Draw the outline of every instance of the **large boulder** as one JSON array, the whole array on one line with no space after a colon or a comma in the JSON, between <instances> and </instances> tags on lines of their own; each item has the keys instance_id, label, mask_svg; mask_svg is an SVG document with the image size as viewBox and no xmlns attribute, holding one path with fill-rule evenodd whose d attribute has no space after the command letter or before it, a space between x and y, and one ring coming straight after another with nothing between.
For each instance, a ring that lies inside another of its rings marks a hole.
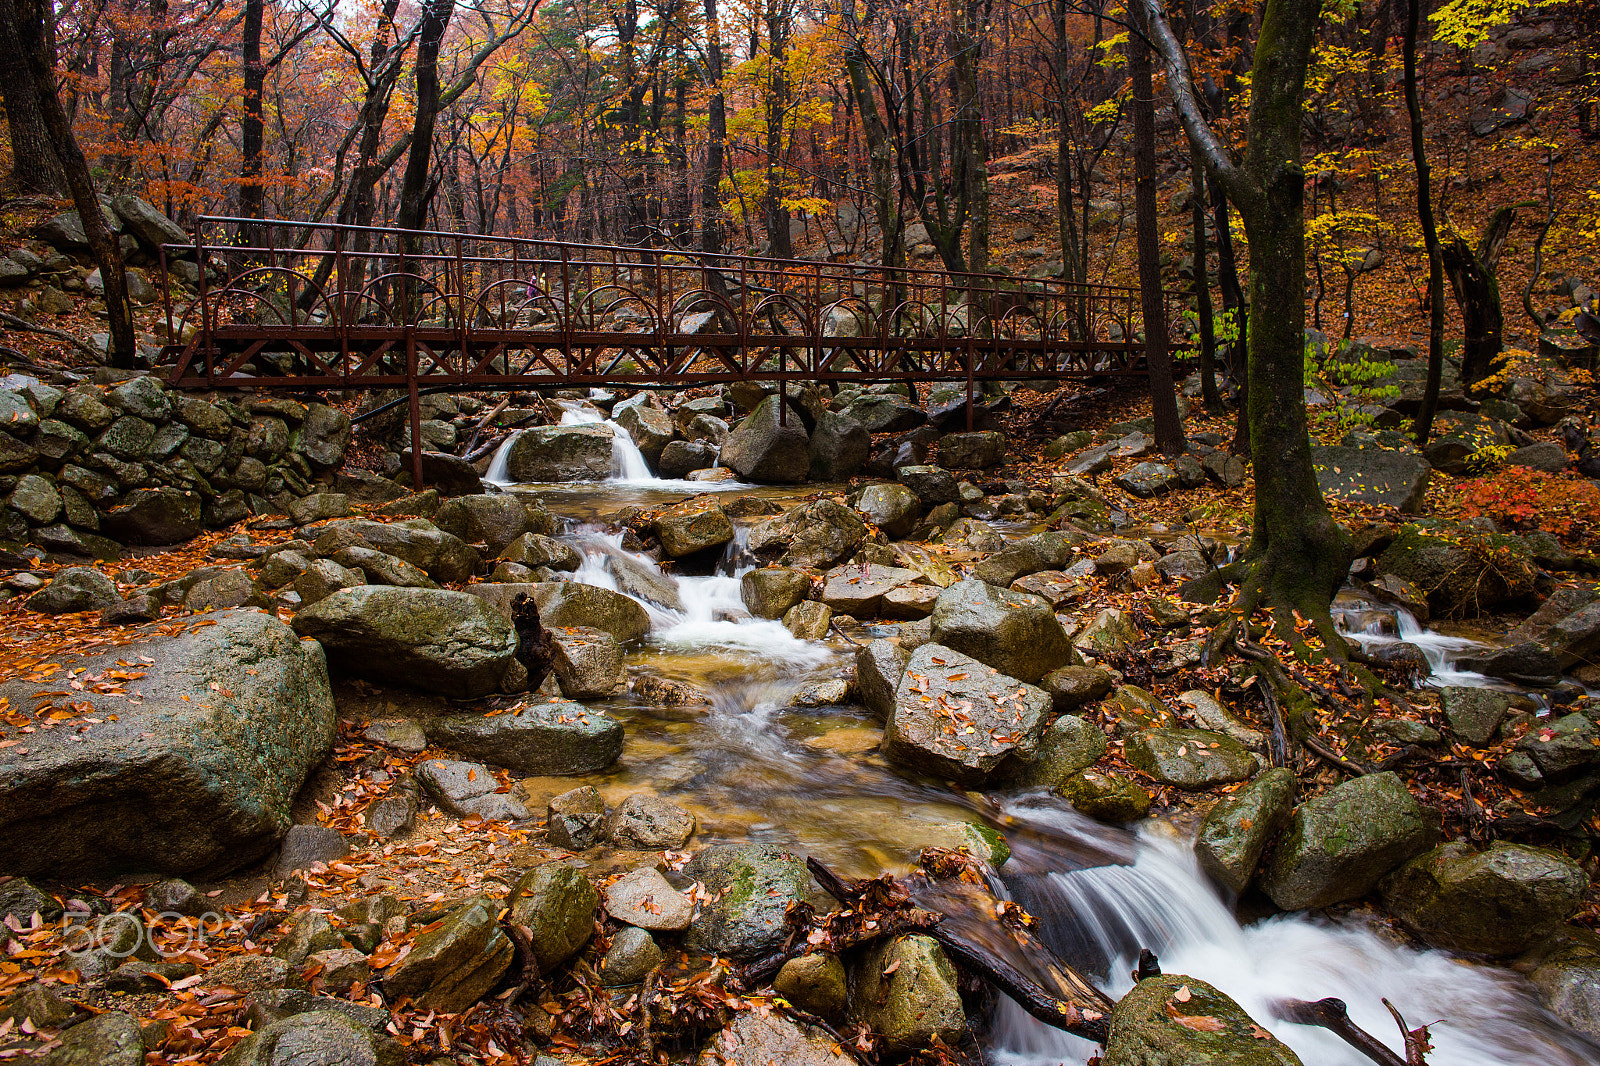
<instances>
[{"instance_id":1,"label":"large boulder","mask_svg":"<svg viewBox=\"0 0 1600 1066\"><path fill-rule=\"evenodd\" d=\"M457 817L491 820L521 821L530 817L530 811L518 800L501 790L501 783L487 765L454 760L428 759L416 764L417 781L428 796L443 810ZM399 821L404 822L415 818L413 810L408 817L401 811Z\"/></svg>"},{"instance_id":2,"label":"large boulder","mask_svg":"<svg viewBox=\"0 0 1600 1066\"><path fill-rule=\"evenodd\" d=\"M887 721L881 748L891 761L922 772L968 784L981 784L1003 769L1010 769L1009 760L1030 758L1038 747L1051 706L1050 696L1041 690L988 670L982 662L936 643L923 645L913 652L896 692L893 709Z\"/></svg>"},{"instance_id":3,"label":"large boulder","mask_svg":"<svg viewBox=\"0 0 1600 1066\"><path fill-rule=\"evenodd\" d=\"M855 511L832 500L822 499L803 504L753 527L748 537L748 547L759 559L789 567L821 569L833 566L851 556L867 537L867 526Z\"/></svg>"},{"instance_id":4,"label":"large boulder","mask_svg":"<svg viewBox=\"0 0 1600 1066\"><path fill-rule=\"evenodd\" d=\"M1110 1034L1102 1060L1104 1066L1301 1066L1295 1053L1255 1022L1235 1001L1205 981L1179 975L1163 975L1142 980L1117 1003L1110 1020Z\"/></svg>"},{"instance_id":5,"label":"large boulder","mask_svg":"<svg viewBox=\"0 0 1600 1066\"><path fill-rule=\"evenodd\" d=\"M484 896L467 901L421 933L412 944L411 950L390 969L383 979L384 990L391 1001L409 998L417 1008L451 1014L463 1012L489 991L509 967L516 951L498 923L499 903Z\"/></svg>"},{"instance_id":6,"label":"large boulder","mask_svg":"<svg viewBox=\"0 0 1600 1066\"><path fill-rule=\"evenodd\" d=\"M541 620L546 627L592 628L605 631L621 644L642 639L650 630L649 614L639 603L625 595L583 583L562 581L558 582L522 583L513 582L470 585L465 591L491 604L509 624L511 619L511 604L517 595L525 593L532 596L539 608Z\"/></svg>"},{"instance_id":7,"label":"large boulder","mask_svg":"<svg viewBox=\"0 0 1600 1066\"><path fill-rule=\"evenodd\" d=\"M44 1066L140 1066L145 1060L140 1024L136 1019L125 1013L110 1011L92 1017L62 1033L58 1046L32 1060ZM398 1060L391 1060L384 1066L399 1066Z\"/></svg>"},{"instance_id":8,"label":"large boulder","mask_svg":"<svg viewBox=\"0 0 1600 1066\"><path fill-rule=\"evenodd\" d=\"M540 973L549 973L573 956L587 944L594 932L595 914L600 901L599 893L577 868L566 862L549 862L527 871L518 881L507 898L510 922L528 931Z\"/></svg>"},{"instance_id":9,"label":"large boulder","mask_svg":"<svg viewBox=\"0 0 1600 1066\"><path fill-rule=\"evenodd\" d=\"M877 941L856 963L852 1015L883 1038L885 1049L898 1056L930 1047L936 1038L953 1047L967 1028L956 970L938 943L926 936L912 935Z\"/></svg>"},{"instance_id":10,"label":"large boulder","mask_svg":"<svg viewBox=\"0 0 1600 1066\"><path fill-rule=\"evenodd\" d=\"M809 439L810 480L824 482L844 481L854 476L867 461L871 453L871 436L867 429L847 415L826 410L817 419Z\"/></svg>"},{"instance_id":11,"label":"large boulder","mask_svg":"<svg viewBox=\"0 0 1600 1066\"><path fill-rule=\"evenodd\" d=\"M853 397L840 413L862 425L870 434L899 433L914 429L929 420L926 412L916 405L899 396L876 393L864 393Z\"/></svg>"},{"instance_id":12,"label":"large boulder","mask_svg":"<svg viewBox=\"0 0 1600 1066\"><path fill-rule=\"evenodd\" d=\"M626 682L626 675L621 647L607 631L582 627L562 627L552 631L554 657L552 666L563 695L576 700L602 698L612 695Z\"/></svg>"},{"instance_id":13,"label":"large boulder","mask_svg":"<svg viewBox=\"0 0 1600 1066\"><path fill-rule=\"evenodd\" d=\"M787 933L785 917L789 903L806 898L810 877L802 861L772 845L723 844L701 849L684 868L683 874L703 884L708 893L700 898L684 943L687 950L741 960L755 959L783 946Z\"/></svg>"},{"instance_id":14,"label":"large boulder","mask_svg":"<svg viewBox=\"0 0 1600 1066\"><path fill-rule=\"evenodd\" d=\"M873 618L882 615L887 594L908 585L927 585L927 579L918 571L875 563L862 566L849 564L831 569L825 575L820 600L835 612L849 614L858 618ZM931 587L927 590L931 596L937 592Z\"/></svg>"},{"instance_id":15,"label":"large boulder","mask_svg":"<svg viewBox=\"0 0 1600 1066\"><path fill-rule=\"evenodd\" d=\"M1545 723L1525 734L1516 744L1517 753L1528 756L1536 767L1539 775L1549 782L1560 782L1592 773L1600 766L1600 727L1583 713L1572 713Z\"/></svg>"},{"instance_id":16,"label":"large boulder","mask_svg":"<svg viewBox=\"0 0 1600 1066\"><path fill-rule=\"evenodd\" d=\"M1429 534L1413 526L1405 526L1376 562L1379 573L1396 575L1412 584L1424 594L1433 616L1451 617L1479 613L1532 590L1530 585L1524 589L1516 578L1515 560L1505 566L1493 565L1482 556L1447 538Z\"/></svg>"},{"instance_id":17,"label":"large boulder","mask_svg":"<svg viewBox=\"0 0 1600 1066\"><path fill-rule=\"evenodd\" d=\"M650 463L657 464L665 447L673 440L677 432L670 415L658 408L641 403L627 406L615 413L614 421L627 432L635 445Z\"/></svg>"},{"instance_id":18,"label":"large boulder","mask_svg":"<svg viewBox=\"0 0 1600 1066\"><path fill-rule=\"evenodd\" d=\"M986 583L1000 587L1008 587L1020 578L1045 571L1062 570L1074 564L1078 557L1073 548L1085 543L1088 537L1075 531L1066 530L1041 533L1011 544L983 560L973 571L973 576Z\"/></svg>"},{"instance_id":19,"label":"large boulder","mask_svg":"<svg viewBox=\"0 0 1600 1066\"><path fill-rule=\"evenodd\" d=\"M1296 780L1292 771L1279 767L1266 771L1233 794L1225 796L1205 814L1194 841L1194 851L1202 869L1219 883L1235 894L1242 893L1253 877L1266 846L1288 822L1293 806Z\"/></svg>"},{"instance_id":20,"label":"large boulder","mask_svg":"<svg viewBox=\"0 0 1600 1066\"><path fill-rule=\"evenodd\" d=\"M69 702L85 728L60 728L29 734L26 743L0 750L0 867L13 874L72 879L110 877L128 871L220 875L270 853L291 823L290 806L310 771L326 758L333 741L334 709L323 652L268 614L238 610L209 616L180 636L153 635L137 647L139 666L130 669L128 648L61 658L62 666L107 679L107 684L73 692L70 701L54 694L61 684L15 679L0 685L9 707L24 714Z\"/></svg>"},{"instance_id":21,"label":"large boulder","mask_svg":"<svg viewBox=\"0 0 1600 1066\"><path fill-rule=\"evenodd\" d=\"M126 544L147 545L167 545L184 543L202 531L200 494L170 488L134 489L123 497L124 502L105 513L100 520L101 533Z\"/></svg>"},{"instance_id":22,"label":"large boulder","mask_svg":"<svg viewBox=\"0 0 1600 1066\"><path fill-rule=\"evenodd\" d=\"M448 715L431 719L424 727L430 741L442 748L529 775L575 775L600 771L616 762L622 751L623 727L603 711L565 700L529 703L503 713Z\"/></svg>"},{"instance_id":23,"label":"large boulder","mask_svg":"<svg viewBox=\"0 0 1600 1066\"><path fill-rule=\"evenodd\" d=\"M536 530L530 520L530 510L517 494L503 493L494 495L480 494L459 496L444 502L431 520L439 529L468 543L485 543L490 556L497 556L522 535L529 532L545 535L553 533L554 522L541 507L533 511L544 519Z\"/></svg>"},{"instance_id":24,"label":"large boulder","mask_svg":"<svg viewBox=\"0 0 1600 1066\"><path fill-rule=\"evenodd\" d=\"M1562 854L1545 849L1496 840L1481 853L1462 841L1443 844L1413 859L1383 880L1381 889L1387 909L1424 942L1449 950L1496 955L1514 954L1527 950L1558 929L1580 906L1589 881L1582 868Z\"/></svg>"},{"instance_id":25,"label":"large boulder","mask_svg":"<svg viewBox=\"0 0 1600 1066\"><path fill-rule=\"evenodd\" d=\"M1578 608L1551 624L1539 639L1555 654L1559 667L1564 670L1591 661L1600 648L1600 603L1591 603Z\"/></svg>"},{"instance_id":26,"label":"large boulder","mask_svg":"<svg viewBox=\"0 0 1600 1066\"><path fill-rule=\"evenodd\" d=\"M740 1013L705 1046L697 1061L696 1066L855 1066L856 1060L848 1053L824 1030L792 1020L783 1014L750 1010Z\"/></svg>"},{"instance_id":27,"label":"large boulder","mask_svg":"<svg viewBox=\"0 0 1600 1066\"><path fill-rule=\"evenodd\" d=\"M158 248L166 244L184 245L192 239L174 222L150 203L136 196L125 194L110 198L110 208L130 232L142 242L152 248Z\"/></svg>"},{"instance_id":28,"label":"large boulder","mask_svg":"<svg viewBox=\"0 0 1600 1066\"><path fill-rule=\"evenodd\" d=\"M807 479L811 464L808 434L798 413L791 408L784 425L779 424L779 397L775 395L766 398L737 426L722 445L720 456L722 463L743 477L758 482L798 483Z\"/></svg>"},{"instance_id":29,"label":"large boulder","mask_svg":"<svg viewBox=\"0 0 1600 1066\"><path fill-rule=\"evenodd\" d=\"M875 639L860 646L856 654L857 692L860 703L881 720L886 720L894 710L897 690L910 658L910 651L902 644L884 639Z\"/></svg>"},{"instance_id":30,"label":"large boulder","mask_svg":"<svg viewBox=\"0 0 1600 1066\"><path fill-rule=\"evenodd\" d=\"M917 496L902 484L880 483L866 486L852 497L852 504L872 524L894 539L903 538L914 529L921 514L921 505Z\"/></svg>"},{"instance_id":31,"label":"large boulder","mask_svg":"<svg viewBox=\"0 0 1600 1066\"><path fill-rule=\"evenodd\" d=\"M1392 771L1354 778L1300 804L1272 854L1265 871L1263 889L1281 909L1293 910L1324 907L1366 895L1386 873L1434 845L1439 833L1439 815L1421 806Z\"/></svg>"},{"instance_id":32,"label":"large boulder","mask_svg":"<svg viewBox=\"0 0 1600 1066\"><path fill-rule=\"evenodd\" d=\"M459 538L442 530L426 519L412 519L391 523L384 523L363 519L345 519L328 523L314 541L314 551L321 556L330 558L346 547L361 546L399 558L425 571L431 579L443 583L464 582L471 577L480 560L478 552Z\"/></svg>"},{"instance_id":33,"label":"large boulder","mask_svg":"<svg viewBox=\"0 0 1600 1066\"><path fill-rule=\"evenodd\" d=\"M506 454L507 473L514 481L555 483L604 481L611 475L614 434L610 427L600 424L582 424L541 427L520 431Z\"/></svg>"},{"instance_id":34,"label":"large boulder","mask_svg":"<svg viewBox=\"0 0 1600 1066\"><path fill-rule=\"evenodd\" d=\"M1126 756L1131 765L1147 773L1157 782L1193 791L1246 780L1259 768L1258 760L1237 741L1221 733L1202 730L1175 728L1157 728L1139 731L1130 736L1126 744Z\"/></svg>"},{"instance_id":35,"label":"large boulder","mask_svg":"<svg viewBox=\"0 0 1600 1066\"><path fill-rule=\"evenodd\" d=\"M1366 446L1340 445L1312 447L1312 458L1320 490L1323 494L1356 503L1392 508L1402 513L1414 513L1421 509L1433 468L1428 460L1418 453L1388 449L1374 443Z\"/></svg>"},{"instance_id":36,"label":"large boulder","mask_svg":"<svg viewBox=\"0 0 1600 1066\"><path fill-rule=\"evenodd\" d=\"M1096 763L1108 751L1109 741L1103 729L1086 719L1070 714L1062 714L1044 733L1036 750L1017 773L1015 783L1025 786L1058 787L1072 777Z\"/></svg>"},{"instance_id":37,"label":"large boulder","mask_svg":"<svg viewBox=\"0 0 1600 1066\"><path fill-rule=\"evenodd\" d=\"M1040 597L998 588L971 577L946 588L938 597L931 618L933 641L972 657L1006 675L1031 683L1071 661L1072 645L1049 603Z\"/></svg>"},{"instance_id":38,"label":"large boulder","mask_svg":"<svg viewBox=\"0 0 1600 1066\"><path fill-rule=\"evenodd\" d=\"M664 553L671 558L680 558L723 546L733 539L734 533L731 522L715 497L702 495L666 508L658 514L655 526Z\"/></svg>"},{"instance_id":39,"label":"large boulder","mask_svg":"<svg viewBox=\"0 0 1600 1066\"><path fill-rule=\"evenodd\" d=\"M769 619L781 619L789 610L807 597L811 587L811 577L802 570L785 567L765 567L748 570L741 578L741 599L748 610L757 617Z\"/></svg>"},{"instance_id":40,"label":"large boulder","mask_svg":"<svg viewBox=\"0 0 1600 1066\"><path fill-rule=\"evenodd\" d=\"M293 618L294 631L321 642L331 666L339 671L384 682L397 682L425 691L458 698L474 698L498 691L514 659L517 641L514 630L501 615L479 597L451 590L374 586L362 586L340 590L301 611Z\"/></svg>"},{"instance_id":41,"label":"large boulder","mask_svg":"<svg viewBox=\"0 0 1600 1066\"><path fill-rule=\"evenodd\" d=\"M50 614L72 613L102 609L121 601L115 583L107 576L92 568L74 567L59 571L47 586L29 597L25 604L30 610Z\"/></svg>"},{"instance_id":42,"label":"large boulder","mask_svg":"<svg viewBox=\"0 0 1600 1066\"><path fill-rule=\"evenodd\" d=\"M323 1008L298 1012L271 1022L243 1039L220 1059L221 1066L402 1066L406 1061L404 1050L398 1043L362 1024L350 1015L346 1001L327 999Z\"/></svg>"},{"instance_id":43,"label":"large boulder","mask_svg":"<svg viewBox=\"0 0 1600 1066\"><path fill-rule=\"evenodd\" d=\"M1006 453L1006 441L1004 435L996 431L978 431L948 434L940 440L940 458L942 466L953 469L981 469L996 466L1004 460Z\"/></svg>"}]
</instances>

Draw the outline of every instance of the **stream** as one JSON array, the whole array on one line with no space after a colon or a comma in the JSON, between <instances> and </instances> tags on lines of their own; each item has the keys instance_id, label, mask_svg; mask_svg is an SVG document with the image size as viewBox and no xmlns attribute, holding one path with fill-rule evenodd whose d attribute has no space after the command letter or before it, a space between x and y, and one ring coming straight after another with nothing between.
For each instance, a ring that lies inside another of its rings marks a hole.
<instances>
[{"instance_id":1,"label":"stream","mask_svg":"<svg viewBox=\"0 0 1600 1066\"><path fill-rule=\"evenodd\" d=\"M1326 1030L1282 1022L1272 1015L1271 999L1341 997L1354 1021L1403 1055L1402 1038L1380 1000L1386 997L1415 1025L1432 1025L1432 1066L1580 1066L1600 1062L1600 1050L1544 1010L1526 979L1508 969L1468 962L1441 951L1416 949L1376 918L1287 914L1240 926L1227 899L1199 871L1185 838L1157 819L1131 830L1091 821L1045 790L973 795L893 769L875 750L882 729L862 707L805 698L809 686L846 676L855 650L846 642L797 640L778 622L752 618L741 603L738 577L754 563L742 552L743 527L711 576L668 576L649 557L625 550L604 517L630 505L653 509L697 493L765 496L782 504L817 491L817 486L778 487L655 479L625 431L617 429L611 481L576 485L506 485L503 446L488 477L511 491L531 492L568 524L565 537L585 558L569 579L618 590L617 574L631 567L676 590L676 604L639 599L651 616L652 632L629 657L630 668L692 683L710 696L709 707L659 707L624 692L603 704L627 729L623 759L593 782L612 804L640 789L650 789L693 811L700 823L694 846L721 839L776 843L814 855L849 877L905 870L936 824L985 817L1003 830L1014 852L1002 875L1012 896L1040 920L1041 935L1054 950L1116 998L1128 989L1139 948L1156 951L1164 971L1204 978L1231 996L1311 1066L1356 1066L1370 1062ZM1422 647L1435 671L1431 684L1478 685L1489 681L1453 666L1454 657L1482 645L1428 631L1403 611L1342 599L1338 615L1347 633L1365 645L1403 639ZM990 1061L1008 1066L1086 1063L1096 1046L1044 1026L1002 996L984 1049ZM599 410L570 403L564 421L603 422ZM890 623L851 630L857 640L894 634ZM548 780L550 796L571 787L565 779Z\"/></svg>"}]
</instances>

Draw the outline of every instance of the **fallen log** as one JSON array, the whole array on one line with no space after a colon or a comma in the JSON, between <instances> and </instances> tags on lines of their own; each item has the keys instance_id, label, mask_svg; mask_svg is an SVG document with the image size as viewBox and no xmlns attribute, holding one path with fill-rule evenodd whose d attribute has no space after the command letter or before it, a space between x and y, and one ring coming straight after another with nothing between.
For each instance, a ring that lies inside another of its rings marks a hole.
<instances>
[{"instance_id":1,"label":"fallen log","mask_svg":"<svg viewBox=\"0 0 1600 1066\"><path fill-rule=\"evenodd\" d=\"M1282 1020L1325 1028L1339 1036L1358 1051L1381 1066L1408 1066L1407 1061L1398 1056L1379 1040L1356 1025L1348 1016L1346 1004L1341 999L1330 997L1318 1001L1280 1000L1272 1003L1273 1013Z\"/></svg>"}]
</instances>

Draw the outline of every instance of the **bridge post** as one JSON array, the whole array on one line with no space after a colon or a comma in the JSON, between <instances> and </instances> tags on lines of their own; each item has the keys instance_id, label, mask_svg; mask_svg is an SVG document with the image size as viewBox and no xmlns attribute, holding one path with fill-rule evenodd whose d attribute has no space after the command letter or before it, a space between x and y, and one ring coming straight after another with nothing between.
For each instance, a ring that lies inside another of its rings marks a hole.
<instances>
[{"instance_id":1,"label":"bridge post","mask_svg":"<svg viewBox=\"0 0 1600 1066\"><path fill-rule=\"evenodd\" d=\"M413 327L408 323L406 330L406 352L409 422L411 441L411 463L414 492L421 492L423 488L422 443L420 428L420 410L418 380L418 359Z\"/></svg>"}]
</instances>

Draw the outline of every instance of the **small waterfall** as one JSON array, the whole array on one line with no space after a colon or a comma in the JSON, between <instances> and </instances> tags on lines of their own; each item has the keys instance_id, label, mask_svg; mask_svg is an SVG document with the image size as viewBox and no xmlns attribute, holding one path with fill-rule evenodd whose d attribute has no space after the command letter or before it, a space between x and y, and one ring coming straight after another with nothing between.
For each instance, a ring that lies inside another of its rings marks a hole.
<instances>
[{"instance_id":1,"label":"small waterfall","mask_svg":"<svg viewBox=\"0 0 1600 1066\"><path fill-rule=\"evenodd\" d=\"M508 486L514 483L509 476L507 469L507 458L512 445L521 431L508 436L498 447L482 480L503 487Z\"/></svg>"},{"instance_id":2,"label":"small waterfall","mask_svg":"<svg viewBox=\"0 0 1600 1066\"><path fill-rule=\"evenodd\" d=\"M1420 648L1429 663L1430 675L1423 683L1432 686L1488 687L1498 683L1482 674L1461 669L1455 663L1464 654L1488 651L1490 646L1469 639L1444 635L1424 627L1411 612L1398 606L1372 604L1342 596L1334 606L1334 618L1342 633L1366 650L1386 644L1405 642Z\"/></svg>"},{"instance_id":3,"label":"small waterfall","mask_svg":"<svg viewBox=\"0 0 1600 1066\"><path fill-rule=\"evenodd\" d=\"M740 579L754 564L743 556L744 530L739 529L714 576L673 576L664 573L653 559L621 548L622 534L589 531L571 541L584 557L581 566L569 579L628 595L644 606L651 619L651 642L681 648L713 647L755 653L798 669L818 666L832 654L822 644L798 639L778 621L754 618L743 605Z\"/></svg>"},{"instance_id":4,"label":"small waterfall","mask_svg":"<svg viewBox=\"0 0 1600 1066\"><path fill-rule=\"evenodd\" d=\"M1203 978L1236 999L1252 1017L1293 1048L1307 1066L1365 1066L1369 1061L1327 1030L1281 1022L1272 1015L1271 1002L1281 998L1342 997L1356 1023L1400 1053L1399 1032L1380 1001L1388 997L1412 1024L1430 1022L1436 1051L1429 1059L1452 1066L1573 1066L1600 1061L1600 1049L1555 1021L1538 1004L1528 983L1510 971L1466 964L1444 952L1414 950L1358 920L1338 924L1302 913L1280 916L1243 928L1197 867L1189 846L1160 827L1140 834L1133 864L1052 871L1048 852L1020 849L1003 873L1016 898L1038 918L1050 947L1087 974L1096 974L1113 998L1127 991L1140 946L1157 952L1164 972ZM1047 1066L1086 1062L1096 1046L1044 1026L1004 999L995 1019L990 1060L1009 1066ZM1039 796L1024 796L1010 805L1016 819L1068 830L1085 820Z\"/></svg>"}]
</instances>

